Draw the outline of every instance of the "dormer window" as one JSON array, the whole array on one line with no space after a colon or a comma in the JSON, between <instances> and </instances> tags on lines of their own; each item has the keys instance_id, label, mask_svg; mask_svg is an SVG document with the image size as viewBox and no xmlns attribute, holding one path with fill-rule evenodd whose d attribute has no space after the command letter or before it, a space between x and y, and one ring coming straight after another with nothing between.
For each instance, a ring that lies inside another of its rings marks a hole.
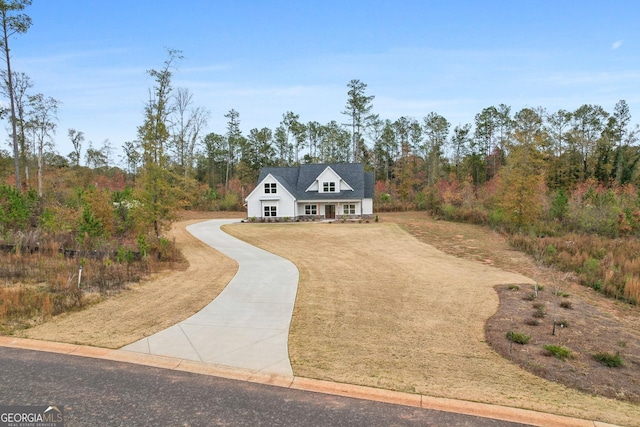
<instances>
[{"instance_id":1,"label":"dormer window","mask_svg":"<svg viewBox=\"0 0 640 427\"><path fill-rule=\"evenodd\" d=\"M334 182L323 182L323 192L336 192L336 183Z\"/></svg>"},{"instance_id":2,"label":"dormer window","mask_svg":"<svg viewBox=\"0 0 640 427\"><path fill-rule=\"evenodd\" d=\"M277 192L277 190L276 183L265 183L264 186L264 190L265 194L276 194Z\"/></svg>"}]
</instances>

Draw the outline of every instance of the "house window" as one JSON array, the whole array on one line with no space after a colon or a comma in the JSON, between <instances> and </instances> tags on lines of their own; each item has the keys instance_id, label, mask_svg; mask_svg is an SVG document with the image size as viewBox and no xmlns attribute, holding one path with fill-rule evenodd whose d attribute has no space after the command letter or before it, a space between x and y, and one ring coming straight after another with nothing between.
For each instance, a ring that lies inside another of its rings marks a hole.
<instances>
[{"instance_id":1,"label":"house window","mask_svg":"<svg viewBox=\"0 0 640 427\"><path fill-rule=\"evenodd\" d=\"M305 215L317 215L317 205L313 204L309 204L305 205Z\"/></svg>"},{"instance_id":2,"label":"house window","mask_svg":"<svg viewBox=\"0 0 640 427\"><path fill-rule=\"evenodd\" d=\"M336 191L336 187L335 182L323 182L323 192L334 192Z\"/></svg>"},{"instance_id":3,"label":"house window","mask_svg":"<svg viewBox=\"0 0 640 427\"><path fill-rule=\"evenodd\" d=\"M277 190L276 189L276 183L265 183L264 186L264 190L265 194L276 194Z\"/></svg>"},{"instance_id":4,"label":"house window","mask_svg":"<svg viewBox=\"0 0 640 427\"><path fill-rule=\"evenodd\" d=\"M346 215L355 215L356 211L355 206L355 204L347 204L343 205L343 214Z\"/></svg>"},{"instance_id":5,"label":"house window","mask_svg":"<svg viewBox=\"0 0 640 427\"><path fill-rule=\"evenodd\" d=\"M277 211L276 206L264 206L264 216L267 217L276 217L277 215Z\"/></svg>"}]
</instances>

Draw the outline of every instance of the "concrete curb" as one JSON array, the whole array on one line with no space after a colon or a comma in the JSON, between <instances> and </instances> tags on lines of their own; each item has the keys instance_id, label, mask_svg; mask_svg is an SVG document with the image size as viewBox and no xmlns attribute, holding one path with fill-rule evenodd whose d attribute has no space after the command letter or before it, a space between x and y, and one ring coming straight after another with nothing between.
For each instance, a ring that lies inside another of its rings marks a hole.
<instances>
[{"instance_id":1,"label":"concrete curb","mask_svg":"<svg viewBox=\"0 0 640 427\"><path fill-rule=\"evenodd\" d=\"M161 356L80 345L0 336L0 346L7 347L64 354L129 363L206 375L300 390L387 403L462 414L539 426L560 427L619 427L614 425L600 422L557 415L522 409L451 399L427 396L332 382L307 378L264 373Z\"/></svg>"}]
</instances>

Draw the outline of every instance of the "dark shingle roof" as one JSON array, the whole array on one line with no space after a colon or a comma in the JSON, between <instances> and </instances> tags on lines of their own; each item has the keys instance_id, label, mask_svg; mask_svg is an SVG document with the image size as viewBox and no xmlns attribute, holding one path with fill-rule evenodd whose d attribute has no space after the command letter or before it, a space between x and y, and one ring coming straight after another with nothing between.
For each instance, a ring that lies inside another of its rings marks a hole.
<instances>
[{"instance_id":1,"label":"dark shingle roof","mask_svg":"<svg viewBox=\"0 0 640 427\"><path fill-rule=\"evenodd\" d=\"M297 200L328 200L373 198L374 188L374 178L372 172L364 172L364 164L352 163L338 163L334 164L306 164L299 167L267 167L262 169L258 179L258 183L262 182L266 176L270 174L276 178ZM344 191L332 193L305 192L327 167L331 167L353 190Z\"/></svg>"}]
</instances>

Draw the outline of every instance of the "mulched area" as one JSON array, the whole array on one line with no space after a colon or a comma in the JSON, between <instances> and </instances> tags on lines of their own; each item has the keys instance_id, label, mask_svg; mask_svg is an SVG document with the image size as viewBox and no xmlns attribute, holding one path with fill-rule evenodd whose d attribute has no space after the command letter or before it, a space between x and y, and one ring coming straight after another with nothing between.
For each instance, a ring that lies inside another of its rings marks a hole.
<instances>
[{"instance_id":1,"label":"mulched area","mask_svg":"<svg viewBox=\"0 0 640 427\"><path fill-rule=\"evenodd\" d=\"M554 289L547 286L533 299L534 291L532 285L523 285L517 290L504 286L497 287L500 300L499 310L486 324L486 340L498 353L536 375L591 394L640 403L640 340L639 333L628 328L623 319L617 318L616 310L625 310L625 306L609 311L568 290L559 290L556 298ZM622 367L607 367L594 358L595 353L606 352L612 355L619 354L623 362ZM571 350L571 357L562 361L543 348L544 345L557 345ZM506 337L509 330L531 336L530 342L525 345L514 343ZM586 289L572 289L581 295ZM554 316L556 320L555 336L553 330ZM612 302L612 306L625 304Z\"/></svg>"},{"instance_id":2,"label":"mulched area","mask_svg":"<svg viewBox=\"0 0 640 427\"><path fill-rule=\"evenodd\" d=\"M398 223L417 238L447 253L463 258L483 262L508 271L518 272L539 282L544 288L534 300L529 299L534 290L531 285L521 285L517 291L503 285L496 288L500 299L499 309L486 323L485 333L486 341L496 352L536 375L588 393L640 404L640 307L608 298L578 283L574 275L536 264L532 258L509 245L507 237L486 227L435 220L424 213L408 212L381 215L384 219ZM593 355L598 352L619 353L624 366L613 368L607 367L596 361ZM543 346L548 344L564 346L572 352L572 357L563 361L551 355ZM506 337L510 330L528 335L532 338L526 346L513 343ZM556 305L556 334L553 336L554 301ZM534 317L539 305L544 313L544 317ZM556 289L561 296L554 298ZM538 321L537 326L532 325L534 319ZM560 327L562 321L567 327Z\"/></svg>"}]
</instances>

